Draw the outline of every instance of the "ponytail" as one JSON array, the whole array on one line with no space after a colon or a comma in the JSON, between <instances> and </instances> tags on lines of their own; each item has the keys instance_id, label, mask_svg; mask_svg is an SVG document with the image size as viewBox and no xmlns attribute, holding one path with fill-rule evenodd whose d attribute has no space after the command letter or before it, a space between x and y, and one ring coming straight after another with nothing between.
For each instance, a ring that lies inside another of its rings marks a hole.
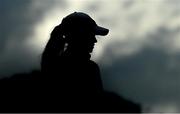
<instances>
[{"instance_id":1,"label":"ponytail","mask_svg":"<svg viewBox=\"0 0 180 114\"><path fill-rule=\"evenodd\" d=\"M60 55L61 54L64 52L65 44L66 43L64 34L63 29L61 23L60 25L56 26L51 33L50 38L46 46L42 55L41 62L41 70L47 70L52 67L52 64L53 66L56 62L56 61Z\"/></svg>"}]
</instances>

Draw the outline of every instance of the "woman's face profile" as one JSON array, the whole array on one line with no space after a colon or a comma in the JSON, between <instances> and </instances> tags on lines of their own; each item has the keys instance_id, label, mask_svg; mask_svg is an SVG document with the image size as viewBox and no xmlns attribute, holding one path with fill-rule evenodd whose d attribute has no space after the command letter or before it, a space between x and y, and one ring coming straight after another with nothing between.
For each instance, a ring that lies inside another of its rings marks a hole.
<instances>
[{"instance_id":1,"label":"woman's face profile","mask_svg":"<svg viewBox=\"0 0 180 114\"><path fill-rule=\"evenodd\" d=\"M91 34L88 38L88 44L87 42L88 52L91 53L93 51L95 44L97 41L96 36L95 38L95 34Z\"/></svg>"},{"instance_id":2,"label":"woman's face profile","mask_svg":"<svg viewBox=\"0 0 180 114\"><path fill-rule=\"evenodd\" d=\"M96 38L94 33L90 32L83 32L76 34L72 35L70 39L70 44L68 45L70 45L75 49L77 49L77 51L81 51L83 54L84 52L88 53L86 52L90 53L92 52L96 42L97 42Z\"/></svg>"},{"instance_id":3,"label":"woman's face profile","mask_svg":"<svg viewBox=\"0 0 180 114\"><path fill-rule=\"evenodd\" d=\"M82 34L81 38L79 39L81 39L80 43L82 44L80 44L82 47L83 48L87 50L83 50L89 53L91 53L93 51L95 44L97 41L94 33L88 32L84 32L84 34Z\"/></svg>"}]
</instances>

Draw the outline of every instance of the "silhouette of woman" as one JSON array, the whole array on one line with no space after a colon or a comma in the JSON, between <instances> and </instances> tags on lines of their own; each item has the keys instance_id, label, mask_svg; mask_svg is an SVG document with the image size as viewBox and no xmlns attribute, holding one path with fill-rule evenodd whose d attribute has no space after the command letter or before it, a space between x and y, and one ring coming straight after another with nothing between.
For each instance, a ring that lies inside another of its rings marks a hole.
<instances>
[{"instance_id":1,"label":"silhouette of woman","mask_svg":"<svg viewBox=\"0 0 180 114\"><path fill-rule=\"evenodd\" d=\"M90 54L92 51L96 42L97 42L95 35L107 35L109 30L105 28L101 27L99 27L91 17L84 13L80 12L76 12L69 15L63 19L61 24L55 27L51 34L50 40L48 42L42 56L42 61L41 65L42 71L45 75L46 73L46 77L49 81L51 79L55 81L59 81L60 84L63 84L63 86L67 91L67 88L71 90L74 90L85 93L86 92L91 93L98 92L102 90L102 84L97 64L90 60L91 55Z\"/></svg>"},{"instance_id":2,"label":"silhouette of woman","mask_svg":"<svg viewBox=\"0 0 180 114\"><path fill-rule=\"evenodd\" d=\"M79 100L87 97L88 96L92 96L102 92L103 90L102 83L101 79L98 65L90 59L91 55L90 54L92 51L96 42L97 42L95 35L107 35L109 31L108 29L98 26L92 18L88 15L84 13L80 12L74 12L63 19L60 25L56 26L52 32L49 40L42 55L41 68L44 78L53 84L54 88L61 91L60 93L65 96L72 95L67 98L72 100L73 99L81 98Z\"/></svg>"}]
</instances>

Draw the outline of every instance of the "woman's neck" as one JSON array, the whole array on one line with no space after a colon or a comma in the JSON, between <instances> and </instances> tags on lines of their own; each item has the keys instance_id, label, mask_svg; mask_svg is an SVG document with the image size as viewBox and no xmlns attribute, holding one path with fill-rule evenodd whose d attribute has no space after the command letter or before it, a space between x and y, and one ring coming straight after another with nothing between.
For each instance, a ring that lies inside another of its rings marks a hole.
<instances>
[{"instance_id":1,"label":"woman's neck","mask_svg":"<svg viewBox=\"0 0 180 114\"><path fill-rule=\"evenodd\" d=\"M73 48L71 49L72 48L68 49L65 51L65 54L70 57L73 57L74 59L83 60L90 60L91 56L91 54L89 52L85 51L78 50Z\"/></svg>"}]
</instances>

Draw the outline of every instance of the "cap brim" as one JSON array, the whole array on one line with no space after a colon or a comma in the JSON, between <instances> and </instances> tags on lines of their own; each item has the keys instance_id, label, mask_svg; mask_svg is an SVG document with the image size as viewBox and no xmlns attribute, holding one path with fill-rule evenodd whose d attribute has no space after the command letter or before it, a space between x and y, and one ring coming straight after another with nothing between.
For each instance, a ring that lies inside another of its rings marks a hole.
<instances>
[{"instance_id":1,"label":"cap brim","mask_svg":"<svg viewBox=\"0 0 180 114\"><path fill-rule=\"evenodd\" d=\"M108 34L109 32L109 30L105 28L98 26L96 26L95 29L95 33L96 35L100 35L104 36Z\"/></svg>"}]
</instances>

